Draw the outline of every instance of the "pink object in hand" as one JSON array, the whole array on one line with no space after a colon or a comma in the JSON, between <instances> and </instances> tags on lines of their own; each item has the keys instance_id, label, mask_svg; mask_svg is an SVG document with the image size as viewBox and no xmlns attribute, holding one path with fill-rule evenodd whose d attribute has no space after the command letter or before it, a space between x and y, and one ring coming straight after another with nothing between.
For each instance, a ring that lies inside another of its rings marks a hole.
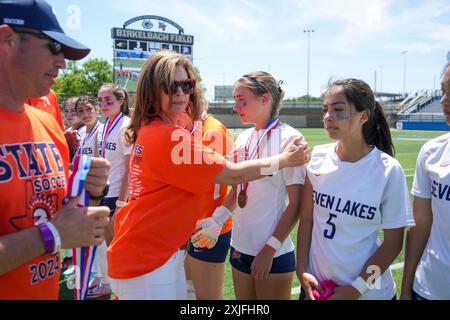
<instances>
[{"instance_id":1,"label":"pink object in hand","mask_svg":"<svg viewBox=\"0 0 450 320\"><path fill-rule=\"evenodd\" d=\"M323 280L320 284L321 287L323 291L323 292L321 295L317 289L314 289L312 290L315 300L326 300L334 293L333 289L338 285L332 280L328 279L327 280Z\"/></svg>"}]
</instances>

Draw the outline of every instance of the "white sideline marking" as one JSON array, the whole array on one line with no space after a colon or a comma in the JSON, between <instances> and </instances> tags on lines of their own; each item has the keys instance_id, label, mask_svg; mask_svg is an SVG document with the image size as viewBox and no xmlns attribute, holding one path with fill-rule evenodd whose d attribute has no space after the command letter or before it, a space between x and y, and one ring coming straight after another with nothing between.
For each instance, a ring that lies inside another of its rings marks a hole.
<instances>
[{"instance_id":1,"label":"white sideline marking","mask_svg":"<svg viewBox=\"0 0 450 320\"><path fill-rule=\"evenodd\" d=\"M395 270L402 269L404 266L404 262L400 262L392 265L390 267L391 270ZM300 293L300 286L292 288L291 293L291 295L298 294Z\"/></svg>"}]
</instances>

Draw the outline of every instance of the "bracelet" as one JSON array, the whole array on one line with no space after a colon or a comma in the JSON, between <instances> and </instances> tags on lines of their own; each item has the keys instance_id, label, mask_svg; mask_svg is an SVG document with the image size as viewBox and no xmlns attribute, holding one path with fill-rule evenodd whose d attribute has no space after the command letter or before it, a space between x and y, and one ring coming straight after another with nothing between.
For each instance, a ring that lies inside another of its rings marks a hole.
<instances>
[{"instance_id":1,"label":"bracelet","mask_svg":"<svg viewBox=\"0 0 450 320\"><path fill-rule=\"evenodd\" d=\"M367 282L360 276L350 284L362 295L364 295L364 294L369 288Z\"/></svg>"},{"instance_id":2,"label":"bracelet","mask_svg":"<svg viewBox=\"0 0 450 320\"><path fill-rule=\"evenodd\" d=\"M52 252L52 254L54 254L58 253L61 248L61 239L59 233L52 223L48 221L47 225L51 232L53 236L54 240L54 248Z\"/></svg>"},{"instance_id":3,"label":"bracelet","mask_svg":"<svg viewBox=\"0 0 450 320\"><path fill-rule=\"evenodd\" d=\"M115 205L117 208L121 208L125 206L127 203L126 201L117 200L115 204Z\"/></svg>"},{"instance_id":4,"label":"bracelet","mask_svg":"<svg viewBox=\"0 0 450 320\"><path fill-rule=\"evenodd\" d=\"M42 236L44 242L45 254L49 254L53 252L55 245L55 240L53 234L46 223L41 223L37 225L40 232Z\"/></svg>"},{"instance_id":5,"label":"bracelet","mask_svg":"<svg viewBox=\"0 0 450 320\"><path fill-rule=\"evenodd\" d=\"M276 251L280 250L282 246L282 243L275 237L273 236L272 235L266 243L266 245L270 246L272 248Z\"/></svg>"}]
</instances>

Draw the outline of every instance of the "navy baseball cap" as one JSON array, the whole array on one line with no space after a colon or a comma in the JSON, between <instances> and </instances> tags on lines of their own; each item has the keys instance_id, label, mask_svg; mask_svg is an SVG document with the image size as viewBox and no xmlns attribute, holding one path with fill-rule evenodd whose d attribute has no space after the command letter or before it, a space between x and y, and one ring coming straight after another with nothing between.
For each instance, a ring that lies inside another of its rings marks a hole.
<instances>
[{"instance_id":1,"label":"navy baseball cap","mask_svg":"<svg viewBox=\"0 0 450 320\"><path fill-rule=\"evenodd\" d=\"M80 60L89 54L90 49L84 45L66 35L61 27L51 6L45 0L0 0L0 25L6 24L13 28L16 27L28 28L38 30L50 38L62 44L63 49L63 53L66 59L73 60Z\"/></svg>"}]
</instances>

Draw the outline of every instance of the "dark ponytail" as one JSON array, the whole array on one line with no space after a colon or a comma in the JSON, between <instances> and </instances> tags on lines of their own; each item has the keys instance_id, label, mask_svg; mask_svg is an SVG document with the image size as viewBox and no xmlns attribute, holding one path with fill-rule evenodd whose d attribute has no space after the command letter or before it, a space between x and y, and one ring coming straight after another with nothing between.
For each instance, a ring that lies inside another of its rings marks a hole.
<instances>
[{"instance_id":1,"label":"dark ponytail","mask_svg":"<svg viewBox=\"0 0 450 320\"><path fill-rule=\"evenodd\" d=\"M390 130L383 110L381 105L375 100L375 105L373 111L370 111L369 119L363 126L362 130L364 139L369 145L373 145L382 151L390 155L390 156L394 156L395 150L392 141Z\"/></svg>"},{"instance_id":2,"label":"dark ponytail","mask_svg":"<svg viewBox=\"0 0 450 320\"><path fill-rule=\"evenodd\" d=\"M349 103L354 105L357 112L362 112L366 110L369 112L369 118L362 128L362 132L364 139L367 144L376 146L377 148L393 157L395 152L388 124L381 105L376 100L373 92L368 84L361 80L351 78L349 79L339 80L332 83L330 87L341 87Z\"/></svg>"}]
</instances>

